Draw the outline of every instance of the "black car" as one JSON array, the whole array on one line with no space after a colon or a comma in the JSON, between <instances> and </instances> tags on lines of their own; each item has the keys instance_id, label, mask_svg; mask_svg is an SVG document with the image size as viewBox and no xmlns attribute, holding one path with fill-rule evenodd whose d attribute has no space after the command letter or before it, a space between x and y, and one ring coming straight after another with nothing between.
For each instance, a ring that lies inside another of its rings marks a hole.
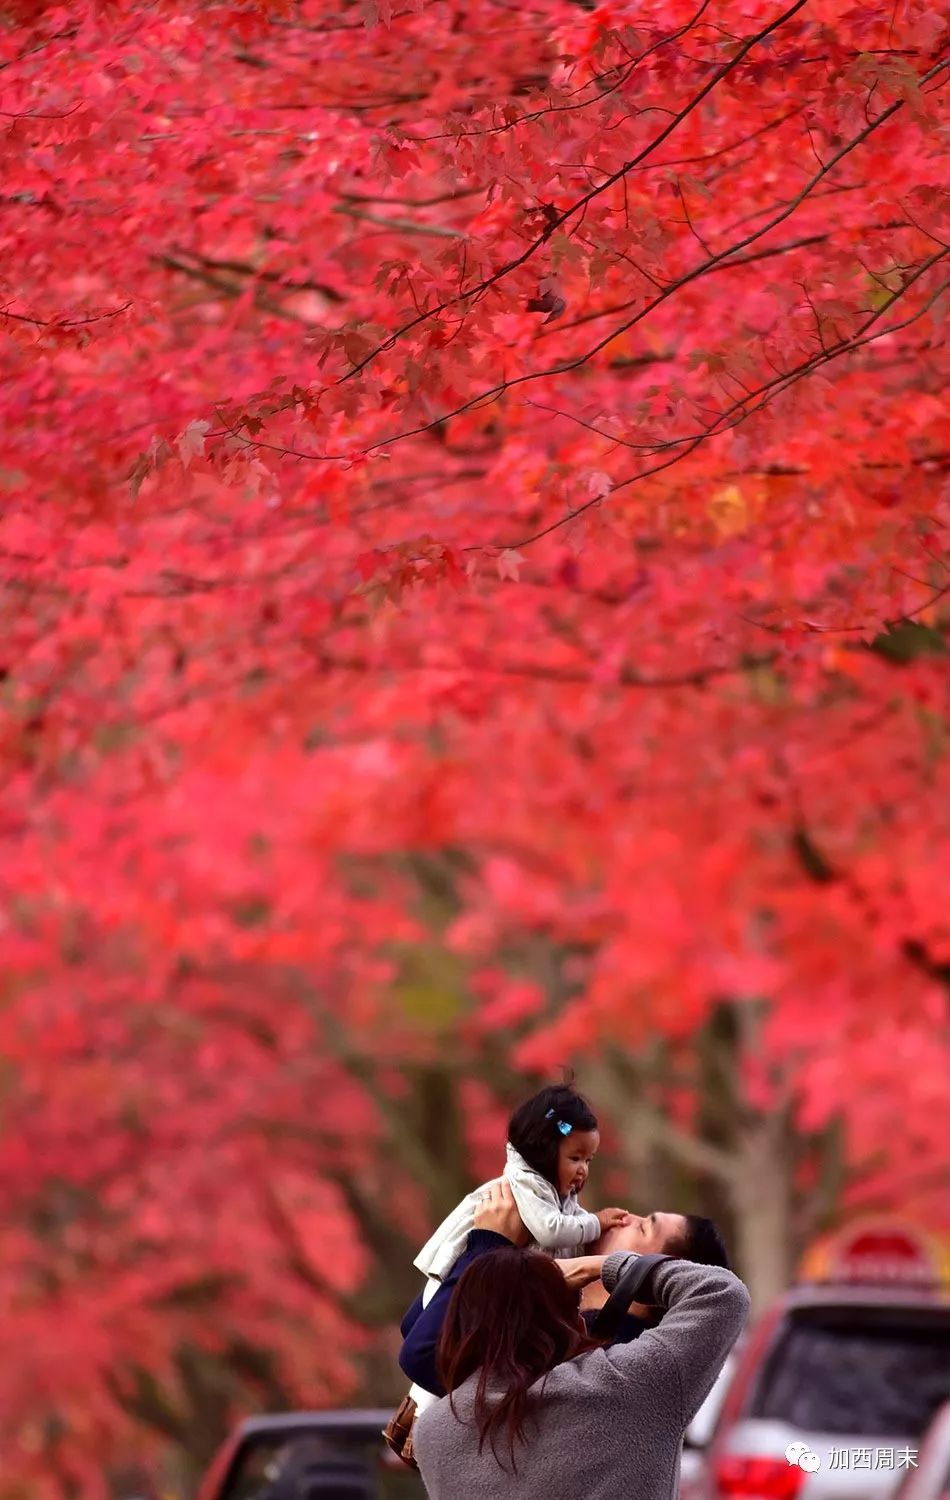
<instances>
[{"instance_id":1,"label":"black car","mask_svg":"<svg viewBox=\"0 0 950 1500\"><path fill-rule=\"evenodd\" d=\"M201 1485L198 1500L422 1500L424 1490L419 1476L406 1468L390 1451L380 1435L392 1412L372 1409L292 1413L260 1416L244 1420L220 1450Z\"/></svg>"}]
</instances>

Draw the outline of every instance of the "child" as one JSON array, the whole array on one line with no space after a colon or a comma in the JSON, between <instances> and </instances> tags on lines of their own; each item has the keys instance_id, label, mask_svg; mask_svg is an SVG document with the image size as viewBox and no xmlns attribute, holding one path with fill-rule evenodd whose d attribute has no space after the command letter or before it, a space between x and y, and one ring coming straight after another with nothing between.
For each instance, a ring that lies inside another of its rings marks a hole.
<instances>
[{"instance_id":1,"label":"child","mask_svg":"<svg viewBox=\"0 0 950 1500\"><path fill-rule=\"evenodd\" d=\"M597 1239L603 1231L626 1223L626 1211L614 1207L595 1214L585 1211L577 1201L600 1143L598 1123L587 1102L568 1085L546 1087L517 1108L509 1121L505 1177L509 1180L524 1226L536 1245L560 1258L579 1254L581 1245ZM486 1185L469 1194L445 1220L415 1258L414 1265L428 1277L440 1283L462 1253Z\"/></svg>"},{"instance_id":2,"label":"child","mask_svg":"<svg viewBox=\"0 0 950 1500\"><path fill-rule=\"evenodd\" d=\"M536 1246L561 1259L582 1254L582 1246L597 1239L605 1230L624 1225L630 1217L625 1210L610 1207L592 1214L581 1207L577 1198L585 1186L591 1161L601 1143L597 1119L585 1100L568 1085L547 1087L520 1105L509 1120L505 1177L509 1181L524 1226ZM426 1306L465 1248L477 1205L490 1183L470 1193L444 1221L416 1257L413 1265L428 1277L421 1304ZM417 1386L410 1393L420 1410L434 1398Z\"/></svg>"}]
</instances>

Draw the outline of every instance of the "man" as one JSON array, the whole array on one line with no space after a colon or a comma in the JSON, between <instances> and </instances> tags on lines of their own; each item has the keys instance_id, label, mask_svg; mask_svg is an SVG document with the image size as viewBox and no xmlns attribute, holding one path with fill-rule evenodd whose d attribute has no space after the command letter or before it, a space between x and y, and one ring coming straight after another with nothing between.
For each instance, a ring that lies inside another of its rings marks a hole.
<instances>
[{"instance_id":1,"label":"man","mask_svg":"<svg viewBox=\"0 0 950 1500\"><path fill-rule=\"evenodd\" d=\"M608 1300L608 1294L599 1278L599 1268L604 1257L618 1251L631 1251L641 1254L661 1254L702 1264L729 1268L728 1254L718 1228L712 1220L700 1216L657 1211L645 1216L631 1215L626 1225L605 1231L588 1256L561 1261L561 1268L572 1283L582 1287L581 1308L590 1331L596 1333L596 1315ZM654 1322L654 1312L645 1304L632 1302L628 1310L628 1318L621 1322L611 1342L627 1342Z\"/></svg>"},{"instance_id":2,"label":"man","mask_svg":"<svg viewBox=\"0 0 950 1500\"><path fill-rule=\"evenodd\" d=\"M466 1248L427 1307L423 1307L421 1294L404 1317L400 1330L404 1340L399 1356L400 1367L415 1384L439 1398L445 1394L436 1369L436 1352L442 1325L455 1285L474 1260L503 1246L527 1244L529 1239L508 1184L503 1180L495 1185L475 1213L475 1226L468 1237ZM644 1216L631 1215L628 1224L605 1232L589 1255L555 1262L571 1284L582 1288L582 1313L592 1335L598 1336L597 1317L608 1296L599 1278L605 1256L621 1250L647 1255L663 1254L704 1264L728 1266L723 1240L712 1221L694 1216L658 1212ZM634 1302L608 1334L611 1343L628 1343L652 1325L651 1308Z\"/></svg>"}]
</instances>

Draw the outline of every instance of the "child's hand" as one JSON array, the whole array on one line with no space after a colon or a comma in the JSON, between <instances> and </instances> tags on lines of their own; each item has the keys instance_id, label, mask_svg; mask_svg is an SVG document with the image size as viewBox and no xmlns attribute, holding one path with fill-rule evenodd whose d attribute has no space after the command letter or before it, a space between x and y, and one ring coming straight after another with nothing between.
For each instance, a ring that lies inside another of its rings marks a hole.
<instances>
[{"instance_id":1,"label":"child's hand","mask_svg":"<svg viewBox=\"0 0 950 1500\"><path fill-rule=\"evenodd\" d=\"M632 1216L629 1212L620 1208L612 1207L602 1209L596 1213L602 1231L622 1227L630 1222Z\"/></svg>"}]
</instances>

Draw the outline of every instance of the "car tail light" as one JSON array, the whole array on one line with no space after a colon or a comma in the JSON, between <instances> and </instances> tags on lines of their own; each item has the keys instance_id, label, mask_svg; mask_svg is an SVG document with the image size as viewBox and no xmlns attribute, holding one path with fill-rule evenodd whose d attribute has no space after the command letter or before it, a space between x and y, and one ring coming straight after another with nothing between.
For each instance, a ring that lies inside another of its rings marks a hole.
<instances>
[{"instance_id":1,"label":"car tail light","mask_svg":"<svg viewBox=\"0 0 950 1500\"><path fill-rule=\"evenodd\" d=\"M805 1477L804 1472L795 1465L791 1465L783 1458L722 1455L716 1462L714 1469L716 1495L728 1500L794 1500Z\"/></svg>"}]
</instances>

